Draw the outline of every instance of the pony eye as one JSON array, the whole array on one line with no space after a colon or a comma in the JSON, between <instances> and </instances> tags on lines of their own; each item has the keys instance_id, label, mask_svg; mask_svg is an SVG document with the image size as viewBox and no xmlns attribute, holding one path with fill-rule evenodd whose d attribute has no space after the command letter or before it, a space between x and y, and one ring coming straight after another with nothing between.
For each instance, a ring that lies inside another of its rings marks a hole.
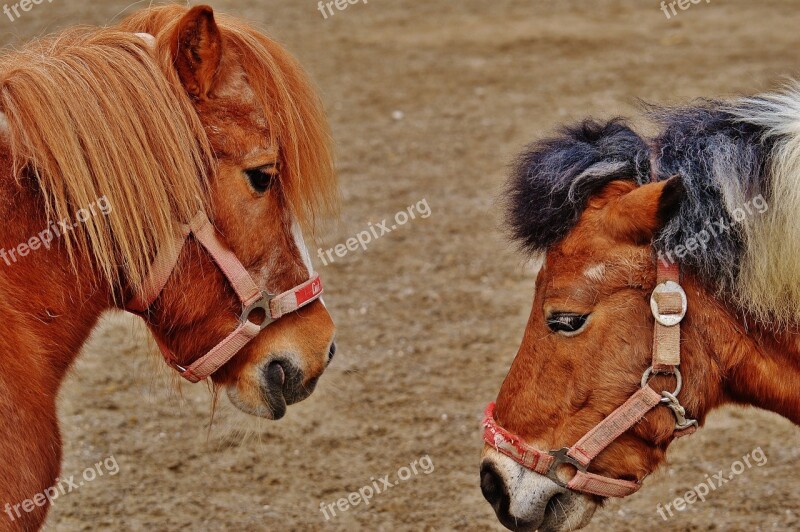
<instances>
[{"instance_id":1,"label":"pony eye","mask_svg":"<svg viewBox=\"0 0 800 532\"><path fill-rule=\"evenodd\" d=\"M250 184L257 193L262 194L270 189L279 172L277 164L270 164L258 168L246 170L244 172L247 177Z\"/></svg>"},{"instance_id":2,"label":"pony eye","mask_svg":"<svg viewBox=\"0 0 800 532\"><path fill-rule=\"evenodd\" d=\"M579 333L585 327L589 315L584 315L564 313L555 313L547 318L547 326L554 332L569 336Z\"/></svg>"}]
</instances>

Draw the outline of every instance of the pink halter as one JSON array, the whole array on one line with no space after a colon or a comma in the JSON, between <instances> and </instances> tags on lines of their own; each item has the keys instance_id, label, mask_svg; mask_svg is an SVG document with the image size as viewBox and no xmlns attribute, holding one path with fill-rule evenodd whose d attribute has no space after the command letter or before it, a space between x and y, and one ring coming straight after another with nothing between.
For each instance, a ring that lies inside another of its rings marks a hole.
<instances>
[{"instance_id":1,"label":"pink halter","mask_svg":"<svg viewBox=\"0 0 800 532\"><path fill-rule=\"evenodd\" d=\"M526 468L546 476L558 484L576 492L609 497L623 497L633 494L641 487L641 483L607 477L587 472L590 462L620 436L637 423L649 412L661 404L670 408L676 418L675 437L691 434L696 430L699 422L685 417L685 410L677 398L682 386L682 378L678 366L680 362L680 323L687 312L687 297L679 283L680 271L678 265L673 263L667 265L658 260L658 284L651 295L651 310L655 318L653 361L642 377L640 389L623 404L597 425L572 446L556 450L542 451L529 445L520 437L502 428L494 418L495 403L490 403L485 411L483 423L484 441L496 450L512 459ZM647 384L652 373L663 373L674 374L677 382L675 391L658 393ZM565 484L556 473L560 467L566 464L576 469L576 475Z\"/></svg>"},{"instance_id":2,"label":"pink halter","mask_svg":"<svg viewBox=\"0 0 800 532\"><path fill-rule=\"evenodd\" d=\"M190 235L207 250L230 283L242 303L242 311L238 327L207 353L187 367L179 365L170 349L156 336L156 341L167 363L189 381L195 383L207 378L219 369L269 325L287 314L295 311L320 298L323 291L321 278L316 273L306 282L279 295L275 295L262 291L213 226L204 212L199 212L176 239L172 252L159 252L151 267L151 272L144 282L140 296L134 297L126 306L126 310L142 317L159 296L177 265L180 253ZM248 318L257 309L262 309L266 317L261 324L252 323Z\"/></svg>"}]
</instances>

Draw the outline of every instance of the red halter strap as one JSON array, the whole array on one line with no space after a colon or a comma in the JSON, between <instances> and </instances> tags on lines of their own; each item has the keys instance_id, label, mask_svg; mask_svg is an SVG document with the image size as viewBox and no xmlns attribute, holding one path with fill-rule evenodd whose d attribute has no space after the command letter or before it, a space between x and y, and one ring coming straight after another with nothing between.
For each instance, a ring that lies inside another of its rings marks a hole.
<instances>
[{"instance_id":1,"label":"red halter strap","mask_svg":"<svg viewBox=\"0 0 800 532\"><path fill-rule=\"evenodd\" d=\"M591 461L620 436L640 421L649 412L661 404L670 408L676 417L675 436L679 437L693 433L698 425L696 420L686 418L684 409L677 398L682 386L682 379L678 366L680 362L680 324L687 311L687 297L679 282L680 272L678 264L664 262L659 260L657 270L658 283L651 296L651 310L655 318L653 364L643 375L640 389L625 402L572 446L556 450L542 451L527 444L523 439L504 429L497 423L494 416L495 404L491 402L485 412L483 421L484 441L496 450L512 459L526 468L546 476L558 484L576 492L608 497L624 497L634 493L641 487L641 483L602 476L587 471ZM647 384L653 373L673 373L678 381L675 391L658 393ZM576 475L566 483L559 478L557 472L560 467L566 464L576 468Z\"/></svg>"},{"instance_id":2,"label":"red halter strap","mask_svg":"<svg viewBox=\"0 0 800 532\"><path fill-rule=\"evenodd\" d=\"M205 248L230 283L242 303L242 312L239 326L207 353L187 367L179 365L170 349L156 336L156 341L167 363L188 380L194 383L204 380L218 370L265 328L288 313L295 311L320 298L323 292L321 278L316 273L306 282L279 295L273 295L261 290L242 264L223 240L204 212L200 212L183 230L170 250L158 253L151 267L151 271L143 284L141 295L133 298L126 306L127 311L142 316L160 295L176 267L182 249L190 236ZM262 309L266 315L261 325L251 322L248 318L255 309Z\"/></svg>"}]
</instances>

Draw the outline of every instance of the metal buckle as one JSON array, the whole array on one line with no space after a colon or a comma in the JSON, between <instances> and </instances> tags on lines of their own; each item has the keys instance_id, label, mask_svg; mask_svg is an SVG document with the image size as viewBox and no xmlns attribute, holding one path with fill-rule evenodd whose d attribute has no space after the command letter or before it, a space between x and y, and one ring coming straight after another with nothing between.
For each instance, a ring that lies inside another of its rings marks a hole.
<instances>
[{"instance_id":1,"label":"metal buckle","mask_svg":"<svg viewBox=\"0 0 800 532\"><path fill-rule=\"evenodd\" d=\"M557 471L560 466L566 464L574 467L579 471L586 473L588 468L577 460L567 454L571 448L565 447L558 450L551 450L547 453L554 457L554 460L547 472L546 477L555 482L560 486L566 488L568 483L562 481L557 475Z\"/></svg>"},{"instance_id":2,"label":"metal buckle","mask_svg":"<svg viewBox=\"0 0 800 532\"><path fill-rule=\"evenodd\" d=\"M249 319L250 314L257 309L263 309L265 316L263 322L259 325L261 330L263 330L268 326L277 320L273 319L270 306L271 301L277 296L264 291L261 293L261 297L257 300L243 309L240 319L240 324L245 324Z\"/></svg>"},{"instance_id":3,"label":"metal buckle","mask_svg":"<svg viewBox=\"0 0 800 532\"><path fill-rule=\"evenodd\" d=\"M685 292L681 285L673 281L665 281L655 287L651 295L650 302L651 311L657 322L666 327L671 327L679 324L685 316L688 308L688 300ZM681 300L681 312L678 314L660 314L655 296L662 293L679 293Z\"/></svg>"}]
</instances>

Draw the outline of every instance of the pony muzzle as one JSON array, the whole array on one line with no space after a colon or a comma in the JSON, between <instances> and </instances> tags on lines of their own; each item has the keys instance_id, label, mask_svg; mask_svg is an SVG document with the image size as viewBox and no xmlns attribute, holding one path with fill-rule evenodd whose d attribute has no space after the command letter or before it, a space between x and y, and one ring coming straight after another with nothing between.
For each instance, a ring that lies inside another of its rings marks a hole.
<instances>
[{"instance_id":1,"label":"pony muzzle","mask_svg":"<svg viewBox=\"0 0 800 532\"><path fill-rule=\"evenodd\" d=\"M484 450L480 473L482 495L492 507L499 522L508 529L519 532L557 532L577 530L588 524L598 505L590 496L577 493L563 486L549 478L524 467L507 456L487 445Z\"/></svg>"}]
</instances>

